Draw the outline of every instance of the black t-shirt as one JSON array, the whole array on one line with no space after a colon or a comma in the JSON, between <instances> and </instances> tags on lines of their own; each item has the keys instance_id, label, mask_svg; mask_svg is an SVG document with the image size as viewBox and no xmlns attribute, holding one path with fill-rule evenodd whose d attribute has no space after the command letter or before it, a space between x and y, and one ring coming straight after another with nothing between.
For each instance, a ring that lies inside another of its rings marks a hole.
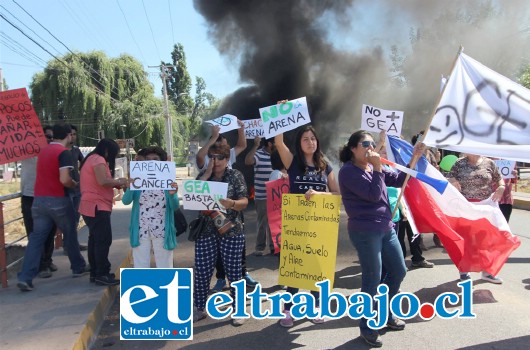
<instances>
[{"instance_id":1,"label":"black t-shirt","mask_svg":"<svg viewBox=\"0 0 530 350\"><path fill-rule=\"evenodd\" d=\"M297 157L295 156L288 171L290 186L290 193L295 194L304 194L307 190L312 189L316 191L325 192L327 189L328 175L333 171L331 165L327 164L325 170L317 172L315 167L311 166L307 166L307 170L305 172L300 169Z\"/></svg>"}]
</instances>

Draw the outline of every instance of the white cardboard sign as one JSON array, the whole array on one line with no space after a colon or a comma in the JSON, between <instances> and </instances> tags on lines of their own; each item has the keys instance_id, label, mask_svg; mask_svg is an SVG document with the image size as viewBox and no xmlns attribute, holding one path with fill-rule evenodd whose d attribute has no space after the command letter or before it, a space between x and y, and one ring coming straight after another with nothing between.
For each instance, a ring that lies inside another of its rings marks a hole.
<instances>
[{"instance_id":1,"label":"white cardboard sign","mask_svg":"<svg viewBox=\"0 0 530 350\"><path fill-rule=\"evenodd\" d=\"M259 109L260 116L263 123L264 137L269 138L297 128L298 127L310 123L311 121L308 111L306 97L302 97L291 101L262 108Z\"/></svg>"},{"instance_id":2,"label":"white cardboard sign","mask_svg":"<svg viewBox=\"0 0 530 350\"><path fill-rule=\"evenodd\" d=\"M214 126L220 126L220 134L233 130L240 128L239 124L237 122L237 117L229 114L226 114L222 116L214 119L205 121L205 123L207 123Z\"/></svg>"},{"instance_id":3,"label":"white cardboard sign","mask_svg":"<svg viewBox=\"0 0 530 350\"><path fill-rule=\"evenodd\" d=\"M176 180L176 168L174 162L166 161L130 161L130 177L132 181L130 185L130 190L173 190L171 184Z\"/></svg>"},{"instance_id":4,"label":"white cardboard sign","mask_svg":"<svg viewBox=\"0 0 530 350\"><path fill-rule=\"evenodd\" d=\"M219 200L227 197L228 184L223 182L195 180L185 180L182 187L183 193L183 203L184 209L191 210L224 210L224 207L219 202Z\"/></svg>"},{"instance_id":5,"label":"white cardboard sign","mask_svg":"<svg viewBox=\"0 0 530 350\"><path fill-rule=\"evenodd\" d=\"M500 171L503 178L504 179L510 179L515 177L512 173L515 167L516 163L516 161L509 160L505 160L501 159L502 160L495 160L495 162Z\"/></svg>"},{"instance_id":6,"label":"white cardboard sign","mask_svg":"<svg viewBox=\"0 0 530 350\"><path fill-rule=\"evenodd\" d=\"M379 133L381 130L385 130L388 135L401 136L404 112L400 111L385 110L369 105L363 104L362 109L361 129Z\"/></svg>"}]
</instances>

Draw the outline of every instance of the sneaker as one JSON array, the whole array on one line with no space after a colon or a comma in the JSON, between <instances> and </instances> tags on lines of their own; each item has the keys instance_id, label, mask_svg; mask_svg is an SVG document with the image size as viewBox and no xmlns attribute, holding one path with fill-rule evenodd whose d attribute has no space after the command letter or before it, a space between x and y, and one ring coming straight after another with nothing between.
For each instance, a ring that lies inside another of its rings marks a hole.
<instances>
[{"instance_id":1,"label":"sneaker","mask_svg":"<svg viewBox=\"0 0 530 350\"><path fill-rule=\"evenodd\" d=\"M258 282L255 280L247 273L248 274L245 274L244 278L248 287L254 287L260 282Z\"/></svg>"},{"instance_id":2,"label":"sneaker","mask_svg":"<svg viewBox=\"0 0 530 350\"><path fill-rule=\"evenodd\" d=\"M89 280L92 284L93 282L94 284L96 277L91 275ZM113 273L109 273L109 276L113 278L115 278L115 274Z\"/></svg>"},{"instance_id":3,"label":"sneaker","mask_svg":"<svg viewBox=\"0 0 530 350\"><path fill-rule=\"evenodd\" d=\"M58 268L54 263L50 263L50 264L49 268L51 272L54 272L58 270Z\"/></svg>"},{"instance_id":4,"label":"sneaker","mask_svg":"<svg viewBox=\"0 0 530 350\"><path fill-rule=\"evenodd\" d=\"M32 291L34 288L33 284L30 282L23 282L19 281L17 284L17 286L20 290L24 292L28 291Z\"/></svg>"},{"instance_id":5,"label":"sneaker","mask_svg":"<svg viewBox=\"0 0 530 350\"><path fill-rule=\"evenodd\" d=\"M411 265L411 267L416 268L432 268L434 267L434 263L430 262L426 260L422 260L424 261L414 262L412 262Z\"/></svg>"},{"instance_id":6,"label":"sneaker","mask_svg":"<svg viewBox=\"0 0 530 350\"><path fill-rule=\"evenodd\" d=\"M294 323L293 318L292 318L289 310L284 310L284 313L285 317L279 321L279 323L282 327L289 328L293 327Z\"/></svg>"},{"instance_id":7,"label":"sneaker","mask_svg":"<svg viewBox=\"0 0 530 350\"><path fill-rule=\"evenodd\" d=\"M502 284L503 282L504 281L500 278L484 272L482 272L482 274L481 279L487 281L491 283L498 284Z\"/></svg>"},{"instance_id":8,"label":"sneaker","mask_svg":"<svg viewBox=\"0 0 530 350\"><path fill-rule=\"evenodd\" d=\"M263 256L264 254L264 252L260 250L258 250L254 252L253 255L256 256Z\"/></svg>"},{"instance_id":9,"label":"sneaker","mask_svg":"<svg viewBox=\"0 0 530 350\"><path fill-rule=\"evenodd\" d=\"M96 285L105 286L112 286L117 285L121 282L118 280L117 280L109 274L104 276L95 277L95 283Z\"/></svg>"},{"instance_id":10,"label":"sneaker","mask_svg":"<svg viewBox=\"0 0 530 350\"><path fill-rule=\"evenodd\" d=\"M243 325L246 321L248 319L242 318L235 318L233 319L232 320L232 324L234 327L238 327Z\"/></svg>"},{"instance_id":11,"label":"sneaker","mask_svg":"<svg viewBox=\"0 0 530 350\"><path fill-rule=\"evenodd\" d=\"M375 347L382 347L383 344L380 336L378 332L376 331L377 332L369 333L365 334L361 333L361 336L367 344L368 344Z\"/></svg>"},{"instance_id":12,"label":"sneaker","mask_svg":"<svg viewBox=\"0 0 530 350\"><path fill-rule=\"evenodd\" d=\"M393 330L404 330L406 324L403 320L393 317L394 318L390 318L387 322L387 327Z\"/></svg>"},{"instance_id":13,"label":"sneaker","mask_svg":"<svg viewBox=\"0 0 530 350\"><path fill-rule=\"evenodd\" d=\"M89 265L85 265L85 267L78 271L73 271L72 276L74 278L80 277L85 275L89 273L90 273L90 267Z\"/></svg>"},{"instance_id":14,"label":"sneaker","mask_svg":"<svg viewBox=\"0 0 530 350\"><path fill-rule=\"evenodd\" d=\"M52 273L50 268L46 268L38 273L38 277L41 278L48 278L52 277Z\"/></svg>"},{"instance_id":15,"label":"sneaker","mask_svg":"<svg viewBox=\"0 0 530 350\"><path fill-rule=\"evenodd\" d=\"M204 310L200 310L195 307L194 306L193 315L193 321L194 323L206 318L207 316L206 312Z\"/></svg>"},{"instance_id":16,"label":"sneaker","mask_svg":"<svg viewBox=\"0 0 530 350\"><path fill-rule=\"evenodd\" d=\"M321 324L325 322L325 319L323 318L318 317L316 318L310 320L310 321L315 324ZM320 310L319 308L315 308L316 313L319 314L320 314Z\"/></svg>"},{"instance_id":17,"label":"sneaker","mask_svg":"<svg viewBox=\"0 0 530 350\"><path fill-rule=\"evenodd\" d=\"M212 293L222 292L226 286L226 280L224 279L218 279L214 286L210 291Z\"/></svg>"},{"instance_id":18,"label":"sneaker","mask_svg":"<svg viewBox=\"0 0 530 350\"><path fill-rule=\"evenodd\" d=\"M461 273L460 276L460 281L464 281L472 279L471 278L471 277L469 273Z\"/></svg>"}]
</instances>

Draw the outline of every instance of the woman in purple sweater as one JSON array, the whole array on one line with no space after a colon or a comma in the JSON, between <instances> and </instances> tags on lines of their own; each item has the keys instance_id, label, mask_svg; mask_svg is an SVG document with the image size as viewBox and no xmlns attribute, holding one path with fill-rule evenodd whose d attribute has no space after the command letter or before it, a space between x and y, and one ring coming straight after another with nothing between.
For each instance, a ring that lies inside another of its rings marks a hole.
<instances>
[{"instance_id":1,"label":"woman in purple sweater","mask_svg":"<svg viewBox=\"0 0 530 350\"><path fill-rule=\"evenodd\" d=\"M350 239L357 250L362 272L362 284L361 291L373 296L377 294L377 288L380 283L382 263L388 271L383 281L388 287L389 301L398 291L406 272L403 254L392 221L392 215L387 193L387 186L396 187L401 187L407 174L399 172L393 172L382 167L379 154L374 150L376 144L371 134L363 130L359 130L351 135L348 142L340 152L340 159L344 164L339 173L339 184L344 206L348 216L348 231ZM368 344L378 347L383 346L378 331L368 327L366 318L362 318L360 322L360 331L363 338ZM404 330L405 322L389 314L387 327L394 330ZM421 155L424 145L419 143L415 146L414 153Z\"/></svg>"}]
</instances>

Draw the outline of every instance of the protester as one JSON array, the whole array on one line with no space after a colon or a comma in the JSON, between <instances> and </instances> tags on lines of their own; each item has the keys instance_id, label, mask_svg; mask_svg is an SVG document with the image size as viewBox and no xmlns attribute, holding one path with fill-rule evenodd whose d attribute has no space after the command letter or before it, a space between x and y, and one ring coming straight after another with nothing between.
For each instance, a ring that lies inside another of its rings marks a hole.
<instances>
[{"instance_id":1,"label":"protester","mask_svg":"<svg viewBox=\"0 0 530 350\"><path fill-rule=\"evenodd\" d=\"M199 171L205 171L209 163L209 159L207 156L209 148L210 147L215 144L222 145L228 145L227 139L222 135L220 133L220 126L212 126L211 136L208 141L198 152L196 156L196 164ZM230 149L230 155L227 166L231 168L236 161L236 157L247 147L247 143L244 130L244 123L238 119L238 124L240 127L238 130L238 140L236 146ZM217 281L211 291L213 293L222 291L226 286L226 276L224 267L222 264L220 257L216 263L216 277ZM258 282L251 277L246 268L246 249L244 246L242 254L242 273L248 286L256 286ZM242 220L244 224L244 219L242 216Z\"/></svg>"},{"instance_id":2,"label":"protester","mask_svg":"<svg viewBox=\"0 0 530 350\"><path fill-rule=\"evenodd\" d=\"M267 247L267 240L271 255L274 255L274 243L273 243L267 217L267 199L265 182L269 180L270 175L272 171L271 160L270 156L274 148L274 139L262 139L257 135L254 140L254 145L245 157L245 165L254 165L254 183L255 195L254 202L257 215L257 233L254 256L263 256L265 248Z\"/></svg>"},{"instance_id":3,"label":"protester","mask_svg":"<svg viewBox=\"0 0 530 350\"><path fill-rule=\"evenodd\" d=\"M68 249L68 257L70 261L73 277L80 277L88 272L89 268L80 252L74 221L74 212L71 201L66 192L65 187L72 188L79 185L71 177L72 159L66 147L69 143L71 138L71 126L56 123L53 127L53 141L46 147L42 149L38 156L33 205L32 206L33 231L29 236L29 241L25 253L22 269L18 275L18 288L23 291L33 291L32 279L38 274L41 257L44 249L44 243L49 236L54 223L63 233L65 245Z\"/></svg>"},{"instance_id":4,"label":"protester","mask_svg":"<svg viewBox=\"0 0 530 350\"><path fill-rule=\"evenodd\" d=\"M127 205L133 203L130 222L130 240L135 268L149 268L151 259L151 248L153 251L156 268L173 268L173 251L177 245L176 236L176 230L174 222L174 212L179 206L179 202L177 192L178 186L175 181L172 186L175 190L167 190L133 191L127 188L122 199L123 204ZM167 161L167 154L160 146L153 146L142 150L146 161Z\"/></svg>"},{"instance_id":5,"label":"protester","mask_svg":"<svg viewBox=\"0 0 530 350\"><path fill-rule=\"evenodd\" d=\"M494 161L488 158L479 155L465 154L464 157L458 159L451 169L448 175L448 181L459 190L466 199L470 202L480 202L490 198L494 202L499 202L504 194L505 186L500 172ZM486 281L497 284L502 284L502 279L483 271L481 278ZM471 279L470 273L464 271L460 271L460 280L466 280Z\"/></svg>"},{"instance_id":6,"label":"protester","mask_svg":"<svg viewBox=\"0 0 530 350\"><path fill-rule=\"evenodd\" d=\"M370 133L363 130L359 130L351 135L347 143L340 152L340 161L344 163L339 173L339 182L343 203L348 216L348 231L350 239L357 250L362 272L362 284L361 291L372 296L377 295L377 288L381 280L382 264L386 269L386 275L383 281L388 287L389 301L398 291L402 281L406 274L406 269L403 257L393 225L386 186L401 187L407 174L387 170L382 167L380 156L374 149L376 145ZM360 330L362 338L370 345L380 347L382 343L379 332L368 327L366 318L362 318L360 322ZM401 330L405 328L405 322L390 314L386 326L395 330ZM423 143L417 143L414 150L415 156L420 156L423 151Z\"/></svg>"},{"instance_id":7,"label":"protester","mask_svg":"<svg viewBox=\"0 0 530 350\"><path fill-rule=\"evenodd\" d=\"M90 281L100 285L106 286L119 284L119 280L116 280L114 274L110 272L111 266L108 257L112 239L111 215L114 193L113 188L122 188L128 184L127 178L114 179L115 159L120 150L118 144L111 139L101 139L94 150L87 155L80 167L81 189L82 196L79 210L89 230L88 247L88 258L91 266L90 273Z\"/></svg>"},{"instance_id":8,"label":"protester","mask_svg":"<svg viewBox=\"0 0 530 350\"><path fill-rule=\"evenodd\" d=\"M198 175L198 180L223 182L228 184L227 197L218 201L227 211L222 226L217 227L211 219L205 229L195 242L194 304L196 308L193 321L197 321L206 317L205 308L209 286L217 258L221 257L229 282L236 282L242 279L242 253L245 242L241 212L248 206L247 189L245 180L241 172L228 167L228 160L230 156L230 150L228 145L213 144L208 151L210 162L206 170ZM210 211L199 214L214 217L223 214L218 211ZM243 323L245 319L233 319L232 324L237 327ZM233 300L235 300L235 288L230 288Z\"/></svg>"},{"instance_id":9,"label":"protester","mask_svg":"<svg viewBox=\"0 0 530 350\"><path fill-rule=\"evenodd\" d=\"M295 194L304 194L308 201L312 195L325 194L338 194L339 190L332 167L325 159L320 147L320 143L315 129L310 125L305 125L300 128L297 134L295 142L295 151L293 155L284 142L283 134L279 134L275 138L276 147L281 158L282 162L287 170L290 184L290 193ZM284 318L279 321L280 325L287 328L293 327L294 323L290 311L293 303L286 303L284 310ZM320 297L318 292L312 291L316 304L317 314L319 311ZM288 287L286 291L292 295L298 293L299 289L292 287ZM316 318L311 321L314 323L324 323L324 318Z\"/></svg>"},{"instance_id":10,"label":"protester","mask_svg":"<svg viewBox=\"0 0 530 350\"><path fill-rule=\"evenodd\" d=\"M76 146L77 134L77 127L74 125L70 125L72 130L71 137L71 143L66 147L70 150L73 161L73 168L71 174L72 178L77 182L81 181L80 180L79 173L79 164L84 160L84 156L78 146ZM75 220L76 230L79 224L80 216L78 211L81 198L81 193L80 186L68 190L71 199L74 207L75 216ZM83 244L79 244L81 252L87 250L87 246ZM67 254L65 249L63 246L64 253Z\"/></svg>"}]
</instances>

